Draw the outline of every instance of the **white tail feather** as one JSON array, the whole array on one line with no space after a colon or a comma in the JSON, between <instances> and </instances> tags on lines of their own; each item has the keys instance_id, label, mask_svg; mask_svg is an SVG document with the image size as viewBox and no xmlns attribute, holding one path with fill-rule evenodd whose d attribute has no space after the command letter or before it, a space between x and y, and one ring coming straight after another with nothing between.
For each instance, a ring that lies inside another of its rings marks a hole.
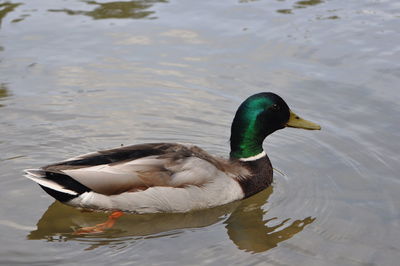
<instances>
[{"instance_id":1,"label":"white tail feather","mask_svg":"<svg viewBox=\"0 0 400 266\"><path fill-rule=\"evenodd\" d=\"M53 181L44 178L43 171L39 169L28 169L23 171L26 173L24 176L32 180L40 185L47 187L54 190L72 195L77 195L78 193L74 191L65 188L59 184Z\"/></svg>"}]
</instances>

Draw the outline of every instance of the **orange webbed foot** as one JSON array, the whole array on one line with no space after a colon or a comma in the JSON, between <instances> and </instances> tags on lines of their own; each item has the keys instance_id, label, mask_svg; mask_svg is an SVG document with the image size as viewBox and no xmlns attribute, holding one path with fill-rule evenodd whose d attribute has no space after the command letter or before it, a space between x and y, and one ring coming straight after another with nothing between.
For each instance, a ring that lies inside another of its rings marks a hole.
<instances>
[{"instance_id":1,"label":"orange webbed foot","mask_svg":"<svg viewBox=\"0 0 400 266\"><path fill-rule=\"evenodd\" d=\"M114 211L114 212L110 214L107 221L103 223L98 224L94 226L88 227L84 227L77 230L72 234L76 235L80 235L91 234L101 233L105 231L107 229L112 228L115 223L116 223L117 219L123 215L123 212L121 211Z\"/></svg>"}]
</instances>

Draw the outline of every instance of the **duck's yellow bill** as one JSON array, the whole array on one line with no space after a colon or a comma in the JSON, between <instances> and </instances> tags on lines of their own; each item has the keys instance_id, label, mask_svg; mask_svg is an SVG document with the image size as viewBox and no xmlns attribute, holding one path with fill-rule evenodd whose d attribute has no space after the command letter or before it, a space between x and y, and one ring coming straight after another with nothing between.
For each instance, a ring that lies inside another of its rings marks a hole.
<instances>
[{"instance_id":1,"label":"duck's yellow bill","mask_svg":"<svg viewBox=\"0 0 400 266\"><path fill-rule=\"evenodd\" d=\"M293 112L290 109L290 116L289 120L286 125L288 127L301 128L311 130L320 130L321 128L321 126L317 124L307 120L301 118Z\"/></svg>"}]
</instances>

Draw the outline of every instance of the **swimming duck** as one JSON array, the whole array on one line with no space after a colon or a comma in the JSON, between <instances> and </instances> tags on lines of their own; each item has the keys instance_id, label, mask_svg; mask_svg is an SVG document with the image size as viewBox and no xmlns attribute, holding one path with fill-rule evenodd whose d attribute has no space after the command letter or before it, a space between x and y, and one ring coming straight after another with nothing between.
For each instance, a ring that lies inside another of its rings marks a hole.
<instances>
[{"instance_id":1,"label":"swimming duck","mask_svg":"<svg viewBox=\"0 0 400 266\"><path fill-rule=\"evenodd\" d=\"M262 146L264 139L270 134L285 127L293 127L319 131L320 126L297 116L279 95L269 92L264 92L250 96L238 108L231 127L230 145L231 149L229 159L212 156L197 146L177 143L152 143L127 146L85 154L37 169L25 169L25 176L39 184L47 193L65 204L86 209L140 213L175 212L182 212L213 207L252 196L268 187L273 179L273 171L271 163Z\"/></svg>"}]
</instances>

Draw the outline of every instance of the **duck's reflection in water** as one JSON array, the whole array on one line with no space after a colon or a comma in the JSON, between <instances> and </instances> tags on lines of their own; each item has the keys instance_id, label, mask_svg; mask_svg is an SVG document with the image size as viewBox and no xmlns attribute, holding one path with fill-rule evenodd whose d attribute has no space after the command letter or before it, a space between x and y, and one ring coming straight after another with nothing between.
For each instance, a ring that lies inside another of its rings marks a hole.
<instances>
[{"instance_id":1,"label":"duck's reflection in water","mask_svg":"<svg viewBox=\"0 0 400 266\"><path fill-rule=\"evenodd\" d=\"M264 219L264 215L268 212L261 207L266 203L269 196L272 192L272 186L266 190L257 194L254 196L241 202L241 203L224 223L226 226L229 237L236 245L240 249L249 252L259 253L275 247L281 242L291 238L292 237L303 230L305 226L313 222L317 218L308 217L301 220L290 221L290 218L285 218L282 222L276 223L276 220L280 221L282 217L276 217ZM271 222L276 225L267 225Z\"/></svg>"},{"instance_id":2,"label":"duck's reflection in water","mask_svg":"<svg viewBox=\"0 0 400 266\"><path fill-rule=\"evenodd\" d=\"M112 229L96 235L74 235L74 230L103 222L107 219L107 214L99 212L84 212L57 202L52 203L37 224L37 229L29 233L27 239L45 239L49 241L66 241L70 240L87 241L92 245L87 249L92 249L99 246L108 245L117 241L129 241L133 239L162 237L181 233L187 228L202 228L223 221L227 230L229 237L238 248L245 251L257 253L265 251L277 246L281 242L290 238L301 231L307 225L313 222L315 218L308 217L304 219L291 222L289 217L285 219L277 225L269 226L269 222L276 219L281 220L280 216L264 219L267 210L262 209L273 189L271 187L246 200L210 209L187 213L169 214L126 214L119 219Z\"/></svg>"}]
</instances>

